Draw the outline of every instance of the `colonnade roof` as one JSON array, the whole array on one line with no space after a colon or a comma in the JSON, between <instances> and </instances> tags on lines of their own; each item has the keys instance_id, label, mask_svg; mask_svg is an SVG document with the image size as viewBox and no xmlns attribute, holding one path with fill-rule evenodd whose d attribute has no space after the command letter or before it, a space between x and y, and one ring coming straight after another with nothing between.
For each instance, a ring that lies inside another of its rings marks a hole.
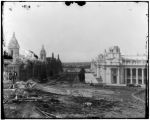
<instances>
[{"instance_id":1,"label":"colonnade roof","mask_svg":"<svg viewBox=\"0 0 150 120\"><path fill-rule=\"evenodd\" d=\"M126 60L126 59L129 60L147 60L147 59L146 55L122 55L122 58Z\"/></svg>"}]
</instances>

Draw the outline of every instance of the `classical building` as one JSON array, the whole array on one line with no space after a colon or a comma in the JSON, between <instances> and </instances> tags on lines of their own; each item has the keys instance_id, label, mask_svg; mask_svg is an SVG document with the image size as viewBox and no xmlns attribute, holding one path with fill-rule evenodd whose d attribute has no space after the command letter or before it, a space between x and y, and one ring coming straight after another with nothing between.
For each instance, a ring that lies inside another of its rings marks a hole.
<instances>
[{"instance_id":1,"label":"classical building","mask_svg":"<svg viewBox=\"0 0 150 120\"><path fill-rule=\"evenodd\" d=\"M114 46L110 48L102 54L98 55L98 57L97 59L92 61L91 64L91 70L94 74L95 76L101 83L105 83L109 85L121 85L132 84L136 84L145 85L148 77L147 74L147 60L146 55L142 55L130 56L121 55L120 49L118 46Z\"/></svg>"}]
</instances>

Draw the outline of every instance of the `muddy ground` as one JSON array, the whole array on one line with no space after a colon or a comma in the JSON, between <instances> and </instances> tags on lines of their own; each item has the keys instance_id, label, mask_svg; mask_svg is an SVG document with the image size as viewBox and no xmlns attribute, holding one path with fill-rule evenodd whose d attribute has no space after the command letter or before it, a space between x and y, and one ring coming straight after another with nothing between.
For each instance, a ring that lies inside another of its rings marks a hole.
<instances>
[{"instance_id":1,"label":"muddy ground","mask_svg":"<svg viewBox=\"0 0 150 120\"><path fill-rule=\"evenodd\" d=\"M5 104L4 105L4 112L5 118L145 118L145 103L141 102L142 101L134 99L132 96L133 93L141 90L141 88L118 87L99 87L91 86L87 84L81 84L72 86L68 85L63 85L57 84L53 85L47 84L48 85L43 84L43 86L50 87L58 88L62 88L62 90L68 90L72 89L79 92L82 88L82 91L88 90L88 92L93 91L91 92L93 96L87 97L81 95L81 96L66 95L54 94L44 91L38 90L33 90L29 91L30 95L29 97L31 96L42 97L42 100L37 101L33 101L9 102ZM50 114L50 115L46 117L46 116L40 113L38 109L45 112ZM146 93L141 92L142 94L141 96L138 94L141 98ZM112 94L107 94L110 92Z\"/></svg>"}]
</instances>

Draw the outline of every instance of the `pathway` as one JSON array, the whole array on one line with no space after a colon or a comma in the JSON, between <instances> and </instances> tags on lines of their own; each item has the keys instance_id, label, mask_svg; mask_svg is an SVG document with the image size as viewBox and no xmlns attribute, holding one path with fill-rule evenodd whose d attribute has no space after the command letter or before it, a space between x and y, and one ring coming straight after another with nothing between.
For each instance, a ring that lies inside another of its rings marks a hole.
<instances>
[{"instance_id":1,"label":"pathway","mask_svg":"<svg viewBox=\"0 0 150 120\"><path fill-rule=\"evenodd\" d=\"M141 98L136 96L136 94L137 94L141 91L137 91L139 92L132 93L132 97L136 99L137 100L141 101L141 102L145 103L145 101L141 99Z\"/></svg>"},{"instance_id":2,"label":"pathway","mask_svg":"<svg viewBox=\"0 0 150 120\"><path fill-rule=\"evenodd\" d=\"M85 75L85 79L86 83L98 83L98 82L95 77L94 77L92 73L86 73Z\"/></svg>"}]
</instances>

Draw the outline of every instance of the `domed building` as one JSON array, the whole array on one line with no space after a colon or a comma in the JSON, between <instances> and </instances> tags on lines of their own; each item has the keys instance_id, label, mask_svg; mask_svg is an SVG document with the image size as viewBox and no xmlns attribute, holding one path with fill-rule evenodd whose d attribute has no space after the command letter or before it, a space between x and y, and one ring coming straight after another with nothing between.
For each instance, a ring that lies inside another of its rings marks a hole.
<instances>
[{"instance_id":1,"label":"domed building","mask_svg":"<svg viewBox=\"0 0 150 120\"><path fill-rule=\"evenodd\" d=\"M62 67L61 62L58 54L58 59L54 58L54 53L52 53L52 57L46 57L46 51L43 45L41 50L39 60L38 57L33 51L20 48L19 44L16 38L15 33L13 33L12 37L9 42L8 47L8 52L4 51L4 57L3 55L4 62L3 66L4 68L3 72L5 77L4 80L10 80L14 79L14 77L11 77L15 75L15 80L13 81L23 80L25 81L31 78L43 79L43 76L46 77L58 75L62 71ZM11 72L11 75L10 74Z\"/></svg>"},{"instance_id":2,"label":"domed building","mask_svg":"<svg viewBox=\"0 0 150 120\"><path fill-rule=\"evenodd\" d=\"M12 73L14 74L15 72L16 76L16 80L20 79L19 78L19 69L20 65L19 65L18 61L15 61L20 57L19 53L20 47L15 35L15 32L14 32L11 39L10 40L8 44L8 50L7 52L5 51L4 50L5 56L3 56L4 62L4 69L3 73L6 74L4 80L12 80L12 77L8 74ZM9 59L8 57L9 55Z\"/></svg>"},{"instance_id":3,"label":"domed building","mask_svg":"<svg viewBox=\"0 0 150 120\"><path fill-rule=\"evenodd\" d=\"M16 32L14 32L12 37L8 45L8 54L12 56L13 57L13 61L14 60L19 57L19 49L20 47L16 38L15 33Z\"/></svg>"}]
</instances>

